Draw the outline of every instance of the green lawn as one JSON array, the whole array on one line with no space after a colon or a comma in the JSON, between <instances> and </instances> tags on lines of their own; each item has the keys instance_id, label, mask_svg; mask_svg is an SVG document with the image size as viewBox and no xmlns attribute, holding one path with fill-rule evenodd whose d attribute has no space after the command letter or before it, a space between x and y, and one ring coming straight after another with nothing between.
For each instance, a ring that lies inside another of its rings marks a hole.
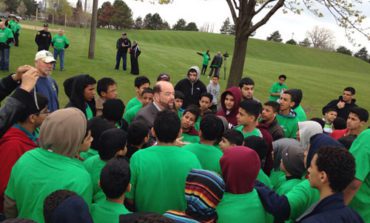
<instances>
[{"instance_id":1,"label":"green lawn","mask_svg":"<svg viewBox=\"0 0 370 223\"><path fill-rule=\"evenodd\" d=\"M349 56L312 49L251 39L249 42L248 51L245 67L244 76L251 76L257 84L255 94L262 102L268 99L268 90L279 74L283 73L288 76L287 85L291 88L302 88L304 95L302 104L308 114L308 117L321 116L321 107L330 100L339 96L346 85L356 87L358 104L370 110L370 100L366 99L370 94L368 87L370 82L370 64ZM192 65L201 66L202 58L195 52L210 48L212 57L217 51L228 51L232 56L233 44L233 37L217 34L193 32L169 31L126 30L130 39L138 41L142 51L139 61L141 75L147 75L154 82L159 73L166 72L171 74L173 84L184 77L188 68ZM105 76L109 76L115 79L118 83L120 97L126 102L134 95L133 81L135 77L126 72L114 70L115 58L115 42L120 36L121 31L103 30L98 30L97 37L95 59L91 60L87 59L89 35L89 30L76 28L66 28L66 34L71 42L70 48L66 50L65 63L65 72L56 71L52 74L59 84L61 105L64 106L68 102L61 85L65 79L76 74L86 73L94 76L97 80ZM36 31L32 30L22 29L20 39L20 47L11 49L11 71L21 64L33 64L33 59L36 52L36 46L34 42ZM202 77L202 81L207 85L209 81L206 77ZM227 82L222 80L221 85L223 90ZM231 62L229 58L226 65L229 66ZM27 24L41 24L28 22ZM6 73L0 73L4 77Z\"/></svg>"}]
</instances>

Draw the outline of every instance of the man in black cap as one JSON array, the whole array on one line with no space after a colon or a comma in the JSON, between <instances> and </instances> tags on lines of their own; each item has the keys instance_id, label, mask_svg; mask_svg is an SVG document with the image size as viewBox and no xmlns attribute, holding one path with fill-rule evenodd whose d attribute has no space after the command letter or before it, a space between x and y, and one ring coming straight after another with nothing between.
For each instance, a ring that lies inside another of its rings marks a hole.
<instances>
[{"instance_id":1,"label":"man in black cap","mask_svg":"<svg viewBox=\"0 0 370 223\"><path fill-rule=\"evenodd\" d=\"M38 46L38 51L45 50L49 51L50 43L51 45L51 38L52 40L51 34L48 30L48 24L44 24L43 26L43 30L38 31L35 38L35 41Z\"/></svg>"},{"instance_id":2,"label":"man in black cap","mask_svg":"<svg viewBox=\"0 0 370 223\"><path fill-rule=\"evenodd\" d=\"M122 36L117 40L116 47L117 48L116 61L115 69L118 70L119 68L121 57L123 61L123 70L126 70L127 54L128 49L132 48L131 47L131 41L127 38L127 34L126 33L122 33Z\"/></svg>"}]
</instances>

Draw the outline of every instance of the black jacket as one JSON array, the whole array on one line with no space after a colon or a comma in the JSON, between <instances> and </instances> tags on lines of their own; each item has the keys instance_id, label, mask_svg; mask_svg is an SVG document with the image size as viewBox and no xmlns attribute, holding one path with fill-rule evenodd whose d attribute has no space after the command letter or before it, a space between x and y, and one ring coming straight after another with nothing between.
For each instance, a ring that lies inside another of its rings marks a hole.
<instances>
[{"instance_id":1,"label":"black jacket","mask_svg":"<svg viewBox=\"0 0 370 223\"><path fill-rule=\"evenodd\" d=\"M45 49L49 49L49 47L51 43L52 38L51 33L47 31L41 30L40 32L39 30L35 37L35 41L39 48Z\"/></svg>"},{"instance_id":2,"label":"black jacket","mask_svg":"<svg viewBox=\"0 0 370 223\"><path fill-rule=\"evenodd\" d=\"M123 53L127 53L128 49L131 48L131 42L128 38L122 39L124 38L120 38L117 40L116 47L118 51ZM127 47L123 47L122 44L127 45L128 45Z\"/></svg>"},{"instance_id":3,"label":"black jacket","mask_svg":"<svg viewBox=\"0 0 370 223\"><path fill-rule=\"evenodd\" d=\"M337 117L340 117L346 120L347 119L350 112L350 109L358 106L354 103L356 103L356 99L352 99L351 103L345 103L345 104L344 108L340 109L337 106L338 102L343 100L342 96L338 97L340 98L331 101L325 106L322 109L322 111L323 115L324 115L327 109L330 108L336 108L338 114Z\"/></svg>"}]
</instances>

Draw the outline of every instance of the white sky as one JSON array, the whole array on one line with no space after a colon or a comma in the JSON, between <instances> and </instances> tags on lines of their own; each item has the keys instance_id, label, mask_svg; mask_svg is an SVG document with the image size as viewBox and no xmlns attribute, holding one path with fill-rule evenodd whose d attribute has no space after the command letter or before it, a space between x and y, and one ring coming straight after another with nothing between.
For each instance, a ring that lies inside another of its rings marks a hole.
<instances>
[{"instance_id":1,"label":"white sky","mask_svg":"<svg viewBox=\"0 0 370 223\"><path fill-rule=\"evenodd\" d=\"M225 0L174 0L172 4L164 5L150 3L150 0L125 0L126 4L132 9L134 19L141 15L143 19L147 13L158 13L162 19L168 22L171 26L175 24L179 18L183 18L187 22L195 22L199 28L206 24L213 26L213 32L218 33L225 19L228 17L232 20L229 8ZM308 12L298 15L292 13L284 14L281 9L264 25L258 30L254 38L265 39L274 31L279 30L284 42L294 37L297 42L301 41L305 38L306 32L316 26L328 28L334 32L336 39L336 47L343 45L355 51L364 46L370 51L370 40L361 34L355 33L353 36L356 41L356 46L352 45L347 39L343 29L336 25L335 20L327 12L323 11L325 17L319 18ZM368 2L360 6L367 18L363 26L369 28L368 32L370 32L370 3ZM77 0L68 0L74 5ZM99 7L105 0L99 0ZM92 5L92 0L88 0L90 5ZM108 0L112 2L113 0Z\"/></svg>"}]
</instances>

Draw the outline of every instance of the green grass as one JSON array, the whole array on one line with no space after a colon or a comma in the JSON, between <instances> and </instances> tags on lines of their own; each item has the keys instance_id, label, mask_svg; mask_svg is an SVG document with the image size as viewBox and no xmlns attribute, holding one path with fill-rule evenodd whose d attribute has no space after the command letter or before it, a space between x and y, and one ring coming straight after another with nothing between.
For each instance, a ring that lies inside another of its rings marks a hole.
<instances>
[{"instance_id":1,"label":"green grass","mask_svg":"<svg viewBox=\"0 0 370 223\"><path fill-rule=\"evenodd\" d=\"M356 96L358 105L370 110L370 102L367 98L370 94L368 87L370 80L370 64L355 58L340 54L259 40L251 39L248 46L248 52L245 64L244 76L251 76L256 82L255 96L264 102L268 97L268 90L279 74L283 73L288 76L287 85L291 88L302 88L304 95L302 104L308 114L308 117L321 116L321 108L330 100L336 98L341 94L344 87L349 86L355 87L358 92ZM217 51L228 52L232 55L234 41L232 36L228 36L216 34L192 32L170 31L126 30L130 39L138 41L142 51L139 61L141 74L146 75L154 82L159 73L166 72L171 74L173 84L184 77L188 68L192 65L201 66L202 58L194 52L210 48L212 57ZM66 51L65 60L65 72L54 71L52 75L58 82L60 89L60 100L62 107L68 102L64 93L62 84L65 79L76 74L87 73L92 75L97 79L106 76L110 76L118 82L119 92L119 97L126 102L134 95L133 81L135 77L126 72L114 70L115 60L115 42L120 36L121 31L105 30L98 30L97 34L95 60L87 60L89 29L66 28L66 34L71 42L70 48ZM36 31L32 30L22 29L20 39L20 47L11 49L11 70L15 70L17 66L25 64L32 64L36 48L34 41ZM225 89L226 81L221 80L222 89ZM201 80L207 85L209 80L205 77ZM26 24L39 25L42 23L30 23ZM229 68L231 59L226 62ZM6 73L0 73L4 77Z\"/></svg>"}]
</instances>

